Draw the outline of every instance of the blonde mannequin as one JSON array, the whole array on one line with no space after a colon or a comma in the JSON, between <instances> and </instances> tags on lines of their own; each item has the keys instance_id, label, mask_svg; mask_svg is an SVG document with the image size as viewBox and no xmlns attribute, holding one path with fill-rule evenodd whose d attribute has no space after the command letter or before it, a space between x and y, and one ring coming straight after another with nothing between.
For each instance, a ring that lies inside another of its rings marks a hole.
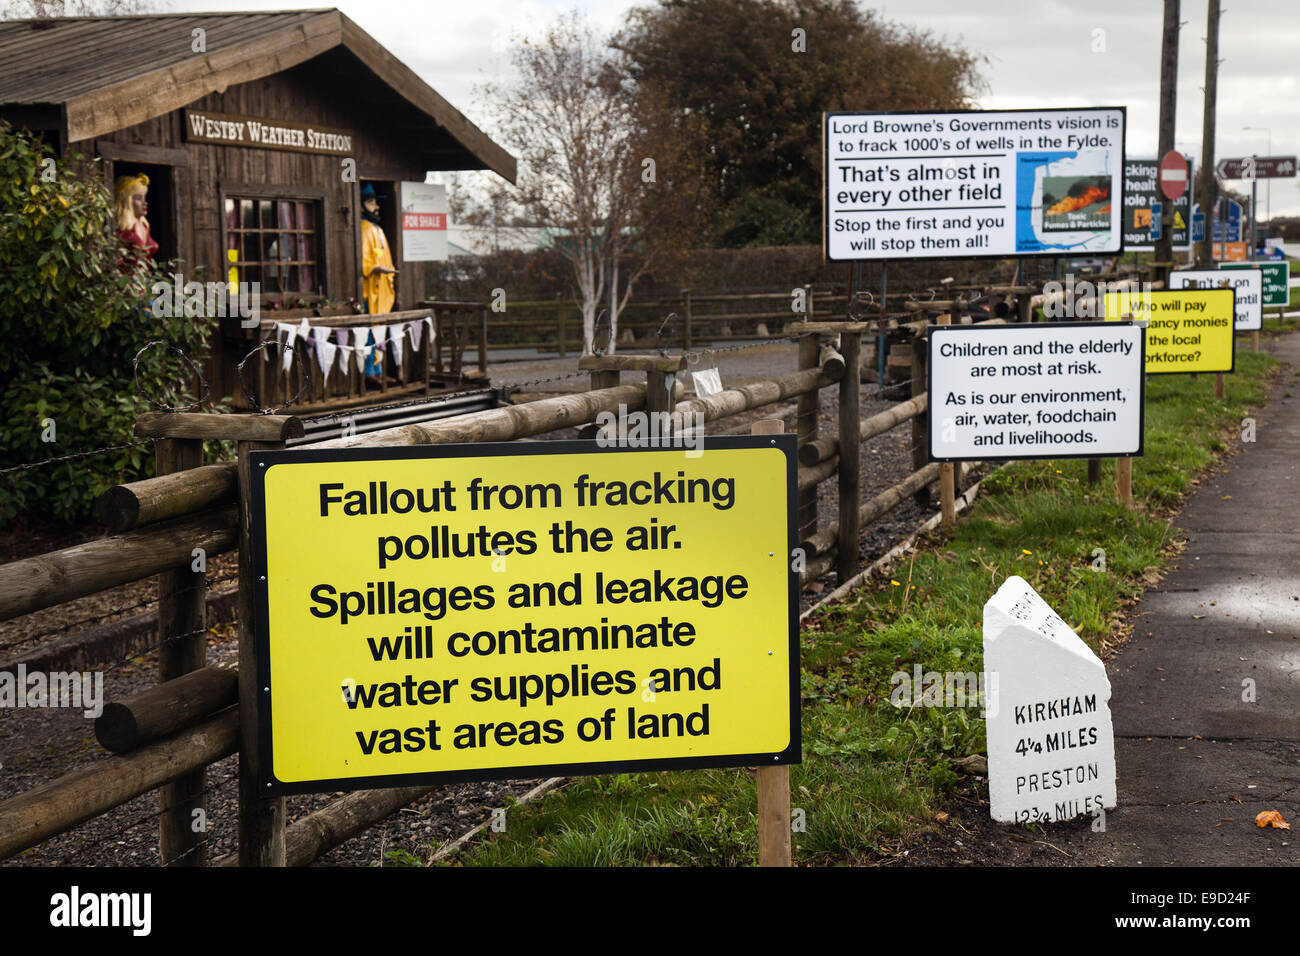
<instances>
[{"instance_id":1,"label":"blonde mannequin","mask_svg":"<svg viewBox=\"0 0 1300 956\"><path fill-rule=\"evenodd\" d=\"M151 237L149 224L146 215L148 210L146 198L149 180L145 174L134 176L123 176L116 179L115 198L116 223L119 237L130 249L133 258L139 260L152 258L158 249L158 243Z\"/></svg>"}]
</instances>

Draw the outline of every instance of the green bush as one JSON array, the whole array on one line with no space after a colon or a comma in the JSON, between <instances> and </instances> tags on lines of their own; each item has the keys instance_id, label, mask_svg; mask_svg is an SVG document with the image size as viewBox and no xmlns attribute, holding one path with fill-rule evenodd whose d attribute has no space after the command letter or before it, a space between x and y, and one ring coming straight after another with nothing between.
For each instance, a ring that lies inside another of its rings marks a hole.
<instances>
[{"instance_id":1,"label":"green bush","mask_svg":"<svg viewBox=\"0 0 1300 956\"><path fill-rule=\"evenodd\" d=\"M123 274L117 265L123 249L116 235L111 188L98 165L74 155L56 162L47 144L0 121L0 341L0 469L132 441L133 420L150 407L133 382L132 358L150 341L160 341L184 351L200 368L206 354L208 331L206 319L154 316L148 311L149 287L167 274L169 263L154 263L138 279ZM151 476L153 455L146 445L8 473L0 484L0 526L22 514L75 522L90 517L96 497L114 483ZM168 348L154 347L140 359L139 387L154 398L175 405L185 402L192 378L187 365Z\"/></svg>"}]
</instances>

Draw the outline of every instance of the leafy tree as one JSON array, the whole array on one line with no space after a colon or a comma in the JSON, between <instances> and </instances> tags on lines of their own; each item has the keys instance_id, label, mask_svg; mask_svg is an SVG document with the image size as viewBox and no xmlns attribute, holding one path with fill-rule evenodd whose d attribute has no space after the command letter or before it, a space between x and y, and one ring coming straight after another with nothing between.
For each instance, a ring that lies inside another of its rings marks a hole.
<instances>
[{"instance_id":1,"label":"leafy tree","mask_svg":"<svg viewBox=\"0 0 1300 956\"><path fill-rule=\"evenodd\" d=\"M201 368L210 331L206 319L153 316L146 308L153 283L164 279L168 264L147 264L141 272L126 275L118 264L125 251L116 234L111 190L100 168L76 155L57 162L47 144L0 121L0 338L6 345L0 352L0 469L131 441L134 419L151 406L137 391L132 359L148 342L159 341L182 350ZM98 495L115 482L151 475L152 457L145 446L81 458L64 463L11 472L0 483L0 524L23 512L70 521L88 517ZM191 368L167 348L153 347L140 357L139 390L167 404L181 404L191 383Z\"/></svg>"},{"instance_id":2,"label":"leafy tree","mask_svg":"<svg viewBox=\"0 0 1300 956\"><path fill-rule=\"evenodd\" d=\"M887 22L847 0L662 0L655 6L634 8L614 44L624 55L624 68L632 82L661 94L674 122L706 131L711 190L722 207L716 239L730 246L819 241L821 174L821 113L830 110L915 110L967 108L982 85L977 70L983 59L961 47L935 39L930 34Z\"/></svg>"}]
</instances>

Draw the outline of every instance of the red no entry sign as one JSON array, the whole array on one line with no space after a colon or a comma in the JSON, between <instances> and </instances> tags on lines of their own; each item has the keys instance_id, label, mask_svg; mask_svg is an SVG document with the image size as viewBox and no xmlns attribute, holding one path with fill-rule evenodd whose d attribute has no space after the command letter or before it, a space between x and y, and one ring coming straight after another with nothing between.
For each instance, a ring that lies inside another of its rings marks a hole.
<instances>
[{"instance_id":1,"label":"red no entry sign","mask_svg":"<svg viewBox=\"0 0 1300 956\"><path fill-rule=\"evenodd\" d=\"M1188 186L1189 166L1184 157L1175 150L1171 150L1161 158L1159 167L1158 182L1162 194L1171 201L1176 199L1184 193Z\"/></svg>"}]
</instances>

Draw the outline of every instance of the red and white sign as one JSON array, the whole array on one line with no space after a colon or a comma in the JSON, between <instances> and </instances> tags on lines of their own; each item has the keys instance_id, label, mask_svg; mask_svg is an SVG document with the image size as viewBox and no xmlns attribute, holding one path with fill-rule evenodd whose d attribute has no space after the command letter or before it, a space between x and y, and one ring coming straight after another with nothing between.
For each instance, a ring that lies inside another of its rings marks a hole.
<instances>
[{"instance_id":1,"label":"red and white sign","mask_svg":"<svg viewBox=\"0 0 1300 956\"><path fill-rule=\"evenodd\" d=\"M413 262L428 261L446 261L448 257L447 233L448 221L448 207L445 186L412 182L402 182L400 197L401 209L402 255L403 261Z\"/></svg>"},{"instance_id":2,"label":"red and white sign","mask_svg":"<svg viewBox=\"0 0 1300 956\"><path fill-rule=\"evenodd\" d=\"M1169 200L1175 200L1182 196L1189 186L1189 167L1185 158L1175 150L1171 150L1161 158L1158 176L1158 183L1162 194Z\"/></svg>"},{"instance_id":3,"label":"red and white sign","mask_svg":"<svg viewBox=\"0 0 1300 956\"><path fill-rule=\"evenodd\" d=\"M447 230L446 214L438 213L412 213L403 213L402 226L403 230Z\"/></svg>"}]
</instances>

